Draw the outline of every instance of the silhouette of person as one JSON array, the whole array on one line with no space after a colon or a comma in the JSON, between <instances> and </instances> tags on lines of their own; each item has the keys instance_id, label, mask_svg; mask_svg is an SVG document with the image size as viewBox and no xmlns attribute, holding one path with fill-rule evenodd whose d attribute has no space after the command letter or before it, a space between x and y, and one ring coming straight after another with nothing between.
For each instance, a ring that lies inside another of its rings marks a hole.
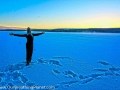
<instances>
[{"instance_id":1,"label":"silhouette of person","mask_svg":"<svg viewBox=\"0 0 120 90\"><path fill-rule=\"evenodd\" d=\"M26 66L30 64L32 58L33 48L33 44L34 36L38 36L44 34L44 32L38 33L31 33L31 30L28 26L27 30L27 34L18 34L10 33L10 35L15 36L22 37L26 37L27 38L26 49Z\"/></svg>"}]
</instances>

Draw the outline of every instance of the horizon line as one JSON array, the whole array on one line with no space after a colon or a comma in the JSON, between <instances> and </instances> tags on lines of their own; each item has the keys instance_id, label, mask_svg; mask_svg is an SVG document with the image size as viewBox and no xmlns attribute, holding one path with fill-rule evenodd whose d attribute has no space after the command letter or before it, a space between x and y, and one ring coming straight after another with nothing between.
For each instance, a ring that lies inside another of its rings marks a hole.
<instances>
[{"instance_id":1,"label":"horizon line","mask_svg":"<svg viewBox=\"0 0 120 90\"><path fill-rule=\"evenodd\" d=\"M88 28L80 27L79 28L77 27L65 28L33 28L29 27L32 29L46 29L50 30L55 29L110 29L115 28L113 29L118 28L120 28L120 27L92 27ZM6 26L0 26L0 29L4 30L5 29L15 29L15 30L19 29L23 30L27 28L26 26L26 28L22 27L16 27L12 26L14 27Z\"/></svg>"}]
</instances>

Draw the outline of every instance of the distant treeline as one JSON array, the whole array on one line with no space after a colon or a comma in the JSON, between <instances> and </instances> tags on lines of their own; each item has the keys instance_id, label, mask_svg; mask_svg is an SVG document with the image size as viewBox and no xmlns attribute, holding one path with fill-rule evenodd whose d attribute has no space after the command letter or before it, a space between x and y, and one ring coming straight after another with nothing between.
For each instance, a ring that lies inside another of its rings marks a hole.
<instances>
[{"instance_id":1,"label":"distant treeline","mask_svg":"<svg viewBox=\"0 0 120 90\"><path fill-rule=\"evenodd\" d=\"M120 33L120 28L89 28L87 29L31 29L34 31L38 31L51 32L95 32L108 33ZM25 30L11 29L3 29L5 30L0 30L1 31L27 31Z\"/></svg>"}]
</instances>

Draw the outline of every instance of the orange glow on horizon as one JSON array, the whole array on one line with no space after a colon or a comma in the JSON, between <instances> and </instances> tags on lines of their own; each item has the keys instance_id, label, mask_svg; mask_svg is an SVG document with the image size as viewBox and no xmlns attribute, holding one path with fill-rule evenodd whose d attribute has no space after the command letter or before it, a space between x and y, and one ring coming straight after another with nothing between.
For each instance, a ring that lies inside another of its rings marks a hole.
<instances>
[{"instance_id":1,"label":"orange glow on horizon","mask_svg":"<svg viewBox=\"0 0 120 90\"><path fill-rule=\"evenodd\" d=\"M44 21L39 20L27 22L23 23L25 22L21 23L13 23L10 25L9 23L1 26L16 27L24 28L29 27L36 29L49 29L64 28L120 28L120 18L116 16L117 17L107 16L93 16L91 17L84 18L80 19L82 18L79 19L79 17L76 21L76 19L60 20L58 18L58 22L57 20L50 20L46 21L42 20Z\"/></svg>"}]
</instances>

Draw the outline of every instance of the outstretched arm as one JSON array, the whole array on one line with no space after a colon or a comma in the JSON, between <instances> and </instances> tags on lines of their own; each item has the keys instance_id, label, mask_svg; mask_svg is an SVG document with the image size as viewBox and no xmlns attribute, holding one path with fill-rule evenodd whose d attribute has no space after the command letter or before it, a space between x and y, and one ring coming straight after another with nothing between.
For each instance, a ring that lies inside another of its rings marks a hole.
<instances>
[{"instance_id":1,"label":"outstretched arm","mask_svg":"<svg viewBox=\"0 0 120 90\"><path fill-rule=\"evenodd\" d=\"M26 34L18 34L10 33L11 36L15 36L22 37L26 37L28 35Z\"/></svg>"},{"instance_id":2,"label":"outstretched arm","mask_svg":"<svg viewBox=\"0 0 120 90\"><path fill-rule=\"evenodd\" d=\"M38 36L44 34L46 32L43 32L39 33L33 33L33 36Z\"/></svg>"}]
</instances>

